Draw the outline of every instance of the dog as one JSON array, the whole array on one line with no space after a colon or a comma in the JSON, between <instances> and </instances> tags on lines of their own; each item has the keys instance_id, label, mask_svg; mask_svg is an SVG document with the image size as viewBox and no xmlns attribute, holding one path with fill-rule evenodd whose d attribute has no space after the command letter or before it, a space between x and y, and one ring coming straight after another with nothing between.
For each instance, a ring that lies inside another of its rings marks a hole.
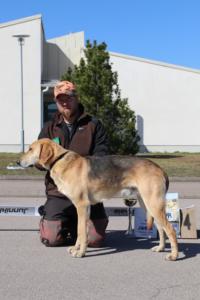
<instances>
[{"instance_id":1,"label":"dog","mask_svg":"<svg viewBox=\"0 0 200 300\"><path fill-rule=\"evenodd\" d=\"M69 253L74 257L81 257L85 256L87 245L87 230L88 208L92 205L110 198L119 193L123 196L131 196L133 191L137 191L139 201L141 206L145 207L147 214L147 227L151 229L154 219L158 229L160 240L159 245L151 249L156 252L164 251L165 245L165 232L171 244L171 251L166 257L167 260L173 261L178 258L178 248L176 234L172 226L166 218L165 209L165 195L167 191L169 183L166 173L156 164L150 160L131 156L125 156L111 155L101 157L93 156L83 157L75 152L66 149L49 139L45 138L34 142L29 148L21 157L19 163L24 168L34 165L39 165L50 171L51 176L58 188L58 190L69 198L77 209L78 220L77 237L75 245L69 248Z\"/></svg>"}]
</instances>

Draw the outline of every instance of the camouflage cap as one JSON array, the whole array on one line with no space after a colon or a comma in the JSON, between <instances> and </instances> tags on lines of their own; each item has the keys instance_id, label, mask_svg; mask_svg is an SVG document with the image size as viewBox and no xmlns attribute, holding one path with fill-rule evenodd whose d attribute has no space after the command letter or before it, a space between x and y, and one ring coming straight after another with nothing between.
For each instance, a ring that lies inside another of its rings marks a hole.
<instances>
[{"instance_id":1,"label":"camouflage cap","mask_svg":"<svg viewBox=\"0 0 200 300\"><path fill-rule=\"evenodd\" d=\"M75 86L72 82L66 81L61 81L59 82L58 82L56 86L54 88L54 94L55 100L59 95L63 94L71 96L75 96L76 94L76 90Z\"/></svg>"}]
</instances>

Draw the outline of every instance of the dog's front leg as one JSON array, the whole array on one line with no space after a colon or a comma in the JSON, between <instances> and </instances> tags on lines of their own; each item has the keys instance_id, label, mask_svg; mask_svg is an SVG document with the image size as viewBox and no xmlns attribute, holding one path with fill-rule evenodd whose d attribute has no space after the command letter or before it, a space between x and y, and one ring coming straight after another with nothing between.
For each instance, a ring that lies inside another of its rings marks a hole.
<instances>
[{"instance_id":1,"label":"dog's front leg","mask_svg":"<svg viewBox=\"0 0 200 300\"><path fill-rule=\"evenodd\" d=\"M86 204L83 202L76 205L76 206L78 218L78 222L77 239L75 246L69 248L69 253L74 257L81 257L85 256L85 254L87 246L87 227L88 213L87 204Z\"/></svg>"}]
</instances>

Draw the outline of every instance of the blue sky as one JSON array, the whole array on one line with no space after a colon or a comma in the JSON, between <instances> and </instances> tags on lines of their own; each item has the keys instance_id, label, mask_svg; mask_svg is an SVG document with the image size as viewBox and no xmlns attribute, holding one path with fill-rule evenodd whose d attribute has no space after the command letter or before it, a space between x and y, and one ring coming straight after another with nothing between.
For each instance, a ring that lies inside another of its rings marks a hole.
<instances>
[{"instance_id":1,"label":"blue sky","mask_svg":"<svg viewBox=\"0 0 200 300\"><path fill-rule=\"evenodd\" d=\"M200 69L200 0L126 0L122 1L112 0L101 0L97 1L93 0L75 0L71 1L63 0L54 1L46 0L0 0L0 23L9 21L38 14L42 14L43 23L47 39L67 34L72 32L85 31L85 39L96 40L99 42L106 42L110 51L141 57L197 69Z\"/></svg>"}]
</instances>

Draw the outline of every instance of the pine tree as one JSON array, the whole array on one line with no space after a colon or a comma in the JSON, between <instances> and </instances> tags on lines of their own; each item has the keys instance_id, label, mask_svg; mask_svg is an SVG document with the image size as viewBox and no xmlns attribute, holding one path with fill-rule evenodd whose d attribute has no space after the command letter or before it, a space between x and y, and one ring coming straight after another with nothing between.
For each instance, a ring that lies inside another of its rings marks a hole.
<instances>
[{"instance_id":1,"label":"pine tree","mask_svg":"<svg viewBox=\"0 0 200 300\"><path fill-rule=\"evenodd\" d=\"M134 111L131 110L128 105L128 99L122 99L118 83L118 77L117 72L113 72L108 51L106 51L107 45L104 43L98 44L95 40L92 45L89 40L86 43L86 48L84 52L85 57L81 59L79 66L75 66L74 69L68 69L67 73L62 76L62 80L69 80L76 84L78 94L86 111L100 119L103 123L108 134L110 145L110 152L116 154L137 154L139 137L135 128L135 116Z\"/></svg>"}]
</instances>

